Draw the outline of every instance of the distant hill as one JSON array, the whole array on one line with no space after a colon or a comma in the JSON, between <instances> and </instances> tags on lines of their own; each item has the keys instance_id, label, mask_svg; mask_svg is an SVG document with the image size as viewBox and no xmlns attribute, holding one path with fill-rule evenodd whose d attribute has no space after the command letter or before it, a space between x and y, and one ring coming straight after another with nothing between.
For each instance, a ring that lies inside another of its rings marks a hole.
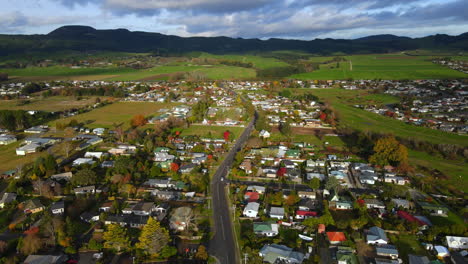
<instances>
[{"instance_id":1,"label":"distant hill","mask_svg":"<svg viewBox=\"0 0 468 264\"><path fill-rule=\"evenodd\" d=\"M436 35L419 38L412 38L389 35L382 35L370 36L353 40L339 39L317 39L308 41L272 38L267 40L220 37L192 37L186 38L158 33L140 32L133 32L125 29L105 30L97 30L88 26L63 26L45 35L0 35L0 55L22 54L32 52L54 52L71 50L80 51L110 51L133 52L180 53L199 51L214 53L238 53L254 51L295 50L318 54L330 54L339 52L348 54L371 53L383 53L417 49L458 50L468 51L468 32L458 36Z\"/></svg>"}]
</instances>

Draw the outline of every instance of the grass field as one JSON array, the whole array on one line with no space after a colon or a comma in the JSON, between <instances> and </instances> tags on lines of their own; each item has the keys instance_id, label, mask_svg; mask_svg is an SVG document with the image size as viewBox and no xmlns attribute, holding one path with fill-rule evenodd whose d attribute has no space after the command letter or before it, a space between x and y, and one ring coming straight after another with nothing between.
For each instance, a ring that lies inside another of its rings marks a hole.
<instances>
[{"instance_id":1,"label":"grass field","mask_svg":"<svg viewBox=\"0 0 468 264\"><path fill-rule=\"evenodd\" d=\"M213 138L223 138L223 133L227 130L231 131L233 134L233 138L238 138L244 130L246 128L242 127L213 126L195 125L191 125L190 127L182 130L181 136L196 135L203 137L209 136L210 132Z\"/></svg>"},{"instance_id":2,"label":"grass field","mask_svg":"<svg viewBox=\"0 0 468 264\"><path fill-rule=\"evenodd\" d=\"M421 244L416 238L414 235L405 235L401 234L397 236L393 235L389 236L390 240L398 249L399 253L401 257L406 262L408 258L408 254L414 254L419 255L428 256L428 254Z\"/></svg>"},{"instance_id":3,"label":"grass field","mask_svg":"<svg viewBox=\"0 0 468 264\"><path fill-rule=\"evenodd\" d=\"M75 108L80 108L84 106L94 104L97 96L85 97L80 100L77 100L76 97L68 96L51 96L53 97L41 98L35 98L29 99L30 103L24 104L24 100L0 100L0 110L26 110L47 111L51 112L56 111L61 111L70 109ZM100 97L101 100L106 99L105 97Z\"/></svg>"},{"instance_id":4,"label":"grass field","mask_svg":"<svg viewBox=\"0 0 468 264\"><path fill-rule=\"evenodd\" d=\"M130 68L109 67L99 68L95 67L91 68L81 68L73 69L69 67L51 66L53 67L29 67L22 69L2 69L2 71L14 77L15 76L72 76L95 75L99 75L120 74L138 71Z\"/></svg>"},{"instance_id":5,"label":"grass field","mask_svg":"<svg viewBox=\"0 0 468 264\"><path fill-rule=\"evenodd\" d=\"M163 108L169 108L176 105L175 103L164 103L142 102L117 102L112 104L96 109L86 113L63 119L59 119L50 123L53 127L57 121L63 123L75 119L79 122L83 122L87 124L87 127L94 128L99 127L108 128L112 128L114 124L124 123L124 128L129 128L131 118L136 115L139 114L146 116L154 114L159 110Z\"/></svg>"},{"instance_id":6,"label":"grass field","mask_svg":"<svg viewBox=\"0 0 468 264\"><path fill-rule=\"evenodd\" d=\"M430 168L436 169L449 176L448 183L456 187L460 190L468 193L468 168L464 161L458 161L448 160L423 152L411 150L409 152L409 159L411 164L425 167Z\"/></svg>"},{"instance_id":7,"label":"grass field","mask_svg":"<svg viewBox=\"0 0 468 264\"><path fill-rule=\"evenodd\" d=\"M378 99L382 103L387 103L396 100L392 97L371 95L366 91L358 90L328 89L318 89L314 90L306 89L301 89L312 93L326 102L330 102L332 106L336 109L339 115L340 123L362 131L370 131L387 134L393 133L396 136L407 138L415 138L438 144L452 144L464 146L468 146L468 141L466 136L461 136L456 134L444 132L423 127L414 126L403 122L359 109L351 106L357 102L363 102L362 98Z\"/></svg>"},{"instance_id":8,"label":"grass field","mask_svg":"<svg viewBox=\"0 0 468 264\"><path fill-rule=\"evenodd\" d=\"M301 79L317 79L321 80L338 79L346 79L350 78L357 79L393 79L397 80L406 79L432 79L455 78L466 78L467 75L458 71L452 70L446 67L432 63L430 60L433 56L409 56L400 53L396 54L383 54L363 55L343 56L346 60L339 63L339 68L336 63L324 64L320 65L320 69L316 71L312 72L293 75L290 77ZM316 62L322 62L333 59L331 57L311 57L309 61Z\"/></svg>"}]
</instances>

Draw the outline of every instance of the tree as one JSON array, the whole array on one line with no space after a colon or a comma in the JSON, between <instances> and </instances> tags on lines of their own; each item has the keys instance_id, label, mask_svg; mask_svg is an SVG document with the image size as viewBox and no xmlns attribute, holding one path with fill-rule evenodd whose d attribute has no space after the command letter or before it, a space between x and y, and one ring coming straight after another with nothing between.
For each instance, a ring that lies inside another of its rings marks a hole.
<instances>
[{"instance_id":1,"label":"tree","mask_svg":"<svg viewBox=\"0 0 468 264\"><path fill-rule=\"evenodd\" d=\"M280 123L279 128L279 129L282 134L286 136L290 136L291 134L291 127L289 121L284 122Z\"/></svg>"},{"instance_id":2,"label":"tree","mask_svg":"<svg viewBox=\"0 0 468 264\"><path fill-rule=\"evenodd\" d=\"M119 253L121 250L125 250L129 248L131 244L126 229L121 226L117 224L109 224L105 233L104 231L103 237L105 241L104 246L104 248L108 248L117 250Z\"/></svg>"},{"instance_id":3,"label":"tree","mask_svg":"<svg viewBox=\"0 0 468 264\"><path fill-rule=\"evenodd\" d=\"M309 185L313 190L317 190L320 186L320 179L318 178L312 178L309 184Z\"/></svg>"},{"instance_id":4,"label":"tree","mask_svg":"<svg viewBox=\"0 0 468 264\"><path fill-rule=\"evenodd\" d=\"M224 137L225 142L229 142L231 132L230 134L230 131L226 130L223 134L223 139Z\"/></svg>"},{"instance_id":5,"label":"tree","mask_svg":"<svg viewBox=\"0 0 468 264\"><path fill-rule=\"evenodd\" d=\"M201 244L198 248L198 249L195 255L195 258L201 260L205 261L208 260L209 255L208 254L206 250L206 247L202 245Z\"/></svg>"},{"instance_id":6,"label":"tree","mask_svg":"<svg viewBox=\"0 0 468 264\"><path fill-rule=\"evenodd\" d=\"M40 238L35 234L29 234L31 235L27 235L22 241L20 250L22 254L27 255L33 254L39 251L39 248L40 250L42 246L42 242Z\"/></svg>"},{"instance_id":7,"label":"tree","mask_svg":"<svg viewBox=\"0 0 468 264\"><path fill-rule=\"evenodd\" d=\"M300 201L300 197L295 193L292 193L288 196L287 196L284 203L288 206L292 206L294 205Z\"/></svg>"},{"instance_id":8,"label":"tree","mask_svg":"<svg viewBox=\"0 0 468 264\"><path fill-rule=\"evenodd\" d=\"M394 136L390 136L379 139L373 147L374 153L369 159L370 162L377 165L384 166L389 164L394 166L403 163L408 163L408 152L407 148L396 140Z\"/></svg>"},{"instance_id":9,"label":"tree","mask_svg":"<svg viewBox=\"0 0 468 264\"><path fill-rule=\"evenodd\" d=\"M88 168L85 168L78 171L78 172L73 175L71 181L74 186L83 186L95 184L97 181L97 177L96 173L92 170Z\"/></svg>"},{"instance_id":10,"label":"tree","mask_svg":"<svg viewBox=\"0 0 468 264\"><path fill-rule=\"evenodd\" d=\"M329 176L325 184L325 189L330 190L335 190L336 192L336 187L340 185L340 183L338 179L334 176Z\"/></svg>"},{"instance_id":11,"label":"tree","mask_svg":"<svg viewBox=\"0 0 468 264\"><path fill-rule=\"evenodd\" d=\"M136 115L131 119L131 123L130 121L132 127L138 127L143 126L147 124L147 120L143 115L139 114L137 115Z\"/></svg>"},{"instance_id":12,"label":"tree","mask_svg":"<svg viewBox=\"0 0 468 264\"><path fill-rule=\"evenodd\" d=\"M143 250L147 254L153 256L157 256L161 251L168 243L170 239L168 230L163 227L161 227L159 222L150 216L147 223L143 228L139 237L139 241L136 245L136 248Z\"/></svg>"}]
</instances>

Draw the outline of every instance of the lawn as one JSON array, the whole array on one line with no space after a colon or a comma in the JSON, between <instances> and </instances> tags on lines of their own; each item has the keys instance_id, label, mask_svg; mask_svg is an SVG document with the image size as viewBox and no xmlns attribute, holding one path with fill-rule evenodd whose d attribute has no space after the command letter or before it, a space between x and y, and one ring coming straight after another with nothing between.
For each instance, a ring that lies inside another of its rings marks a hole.
<instances>
[{"instance_id":1,"label":"lawn","mask_svg":"<svg viewBox=\"0 0 468 264\"><path fill-rule=\"evenodd\" d=\"M34 161L37 157L45 155L48 152L35 153L24 156L16 156L16 150L21 144L24 141L22 140L5 146L0 146L0 172L2 172L13 169L16 169L18 165L25 165Z\"/></svg>"},{"instance_id":2,"label":"lawn","mask_svg":"<svg viewBox=\"0 0 468 264\"><path fill-rule=\"evenodd\" d=\"M0 110L26 110L47 111L51 112L56 111L62 111L74 108L80 108L89 105L94 104L97 96L83 97L78 101L76 97L70 96L51 96L53 97L39 98L39 97L26 100L30 102L25 104L25 100L0 100ZM104 97L99 97L102 99L107 99Z\"/></svg>"},{"instance_id":3,"label":"lawn","mask_svg":"<svg viewBox=\"0 0 468 264\"><path fill-rule=\"evenodd\" d=\"M422 255L428 256L428 254L419 241L418 241L414 235L407 235L401 234L397 236L393 235L389 235L390 240L398 249L401 258L405 261L407 261L408 257L409 254Z\"/></svg>"},{"instance_id":4,"label":"lawn","mask_svg":"<svg viewBox=\"0 0 468 264\"><path fill-rule=\"evenodd\" d=\"M115 124L119 124L123 123L125 128L129 128L131 118L136 115L140 114L147 116L155 113L162 108L170 108L178 104L175 103L164 103L142 102L117 102L76 116L55 120L50 125L54 126L56 121L63 123L75 119L79 122L83 122L87 124L87 127L94 128L99 127L108 128L112 128Z\"/></svg>"},{"instance_id":5,"label":"lawn","mask_svg":"<svg viewBox=\"0 0 468 264\"><path fill-rule=\"evenodd\" d=\"M361 55L343 56L346 61L340 62L338 68L336 62L328 64L321 64L319 70L311 72L292 75L291 78L304 79L316 79L320 80L339 79L346 79L350 78L357 79L389 79L393 80L410 79L433 79L456 78L466 78L467 75L458 71L452 70L446 67L432 63L431 60L432 56L409 56L399 53L397 54L383 54ZM318 62L323 62L332 59L332 57L311 57L309 61Z\"/></svg>"},{"instance_id":6,"label":"lawn","mask_svg":"<svg viewBox=\"0 0 468 264\"><path fill-rule=\"evenodd\" d=\"M233 137L235 138L239 137L244 130L245 129L244 127L218 126L193 125L192 125L188 128L184 128L182 131L181 136L196 135L203 137L206 137L210 135L210 132L213 138L223 138L223 133L227 130L231 131L233 133Z\"/></svg>"}]
</instances>

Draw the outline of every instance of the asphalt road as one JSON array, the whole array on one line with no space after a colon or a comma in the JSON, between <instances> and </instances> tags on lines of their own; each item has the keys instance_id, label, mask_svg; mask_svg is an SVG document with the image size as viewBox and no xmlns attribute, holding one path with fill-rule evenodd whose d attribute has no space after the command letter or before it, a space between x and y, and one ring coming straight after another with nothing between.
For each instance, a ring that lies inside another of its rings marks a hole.
<instances>
[{"instance_id":1,"label":"asphalt road","mask_svg":"<svg viewBox=\"0 0 468 264\"><path fill-rule=\"evenodd\" d=\"M230 206L228 203L226 191L226 176L233 163L236 153L241 150L251 133L257 116L255 115L254 119L249 124L233 146L224 160L217 170L213 177L211 184L213 217L214 225L214 236L209 243L208 248L209 253L217 258L220 264L236 264L240 263L238 256L237 248L233 232L232 221L230 215Z\"/></svg>"}]
</instances>

